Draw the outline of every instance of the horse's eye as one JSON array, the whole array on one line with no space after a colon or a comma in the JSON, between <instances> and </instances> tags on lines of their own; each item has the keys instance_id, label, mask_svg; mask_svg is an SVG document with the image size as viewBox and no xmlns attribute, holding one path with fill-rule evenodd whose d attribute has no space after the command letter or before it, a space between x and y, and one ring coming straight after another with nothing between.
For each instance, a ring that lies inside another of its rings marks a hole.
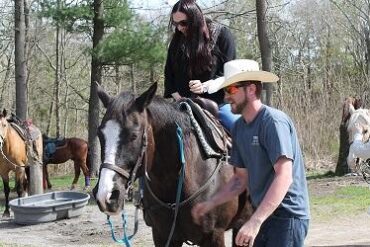
<instances>
[{"instance_id":1,"label":"horse's eye","mask_svg":"<svg viewBox=\"0 0 370 247\"><path fill-rule=\"evenodd\" d=\"M133 141L137 139L138 135L134 133L133 133L130 138L130 141Z\"/></svg>"}]
</instances>

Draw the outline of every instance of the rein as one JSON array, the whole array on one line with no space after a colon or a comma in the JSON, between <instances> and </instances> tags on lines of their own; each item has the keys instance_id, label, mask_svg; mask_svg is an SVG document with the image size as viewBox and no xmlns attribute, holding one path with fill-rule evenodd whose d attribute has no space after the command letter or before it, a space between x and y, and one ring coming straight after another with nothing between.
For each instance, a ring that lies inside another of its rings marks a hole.
<instances>
[{"instance_id":1,"label":"rein","mask_svg":"<svg viewBox=\"0 0 370 247\"><path fill-rule=\"evenodd\" d=\"M217 164L215 168L204 184L193 194L184 200L180 202L180 201L173 203L167 203L158 198L152 190L149 183L150 182L150 178L149 178L145 165L145 175L144 179L145 185L147 188L152 197L156 200L159 205L168 209L173 210L178 206L178 207L182 207L190 203L196 198L203 192L207 189L207 188L212 182L213 178L217 175L219 170L220 170L222 164L222 160L227 162L228 157L227 153L223 158L219 158ZM183 144L182 133L181 129L177 124L177 133L179 144L181 147L183 149ZM181 161L181 162L185 162L185 159L184 154L182 149L181 151L180 149Z\"/></svg>"},{"instance_id":2,"label":"rein","mask_svg":"<svg viewBox=\"0 0 370 247\"><path fill-rule=\"evenodd\" d=\"M4 144L6 140L7 139L2 136L0 136L1 141L0 142L0 150L1 154L5 160L9 162L10 164L14 166L15 170L18 167L23 167L25 166L21 166L16 164L10 160L8 158L4 153L3 150L3 144ZM27 145L26 143L25 145Z\"/></svg>"}]
</instances>

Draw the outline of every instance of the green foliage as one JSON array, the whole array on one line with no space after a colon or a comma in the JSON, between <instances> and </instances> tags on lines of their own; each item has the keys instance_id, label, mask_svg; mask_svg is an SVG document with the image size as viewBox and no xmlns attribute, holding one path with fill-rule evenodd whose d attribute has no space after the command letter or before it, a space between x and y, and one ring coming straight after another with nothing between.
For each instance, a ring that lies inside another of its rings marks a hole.
<instances>
[{"instance_id":1,"label":"green foliage","mask_svg":"<svg viewBox=\"0 0 370 247\"><path fill-rule=\"evenodd\" d=\"M315 220L322 220L322 221L330 219L344 215L353 215L358 214L362 212L366 212L370 204L370 192L369 188L365 187L357 186L346 186L335 190L332 194L314 195L310 195L311 210L311 214L314 216Z\"/></svg>"},{"instance_id":2,"label":"green foliage","mask_svg":"<svg viewBox=\"0 0 370 247\"><path fill-rule=\"evenodd\" d=\"M97 53L103 63L110 63L115 62L121 64L130 64L136 62L145 62L152 64L163 62L165 55L165 42L161 39L163 30L155 27L148 23L138 21L133 19L126 25L121 25L114 30L102 43L98 48Z\"/></svg>"},{"instance_id":3,"label":"green foliage","mask_svg":"<svg viewBox=\"0 0 370 247\"><path fill-rule=\"evenodd\" d=\"M99 57L103 64L110 64L114 63L129 64L140 62L145 62L151 65L163 62L165 57L165 42L162 37L165 32L164 27L157 27L152 24L142 20L138 16L134 11L130 9L126 1L122 0L107 0L103 1L104 11L104 22L106 37L101 43L99 47L92 53ZM58 25L64 28L69 32L91 32L94 14L91 0L84 0L70 3L60 0L43 0L40 4L39 17L47 18L51 20L53 25Z\"/></svg>"},{"instance_id":4,"label":"green foliage","mask_svg":"<svg viewBox=\"0 0 370 247\"><path fill-rule=\"evenodd\" d=\"M42 0L40 3L40 9L38 12L39 18L48 18L52 20L52 25L58 25L65 28L69 32L83 32L88 31L91 25L93 17L93 10L91 6L91 1L86 0L80 1L76 1L69 2L58 0ZM57 5L59 1L59 6Z\"/></svg>"}]
</instances>

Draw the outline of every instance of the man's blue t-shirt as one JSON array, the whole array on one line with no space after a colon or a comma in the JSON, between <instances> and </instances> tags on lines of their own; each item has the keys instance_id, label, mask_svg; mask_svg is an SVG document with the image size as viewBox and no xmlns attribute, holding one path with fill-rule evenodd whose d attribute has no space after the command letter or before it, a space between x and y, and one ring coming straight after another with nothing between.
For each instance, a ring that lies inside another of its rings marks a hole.
<instances>
[{"instance_id":1,"label":"man's blue t-shirt","mask_svg":"<svg viewBox=\"0 0 370 247\"><path fill-rule=\"evenodd\" d=\"M273 180L275 173L273 166L282 155L292 160L293 165L293 181L279 208L281 207L285 209L295 217L303 219L309 219L309 204L307 184L303 159L296 131L291 119L283 112L273 108L263 105L254 120L247 124L242 117L236 122L232 132L232 136L233 142L230 163L236 167L247 168L249 182L248 187L250 191L253 206L258 207L265 195Z\"/></svg>"}]
</instances>

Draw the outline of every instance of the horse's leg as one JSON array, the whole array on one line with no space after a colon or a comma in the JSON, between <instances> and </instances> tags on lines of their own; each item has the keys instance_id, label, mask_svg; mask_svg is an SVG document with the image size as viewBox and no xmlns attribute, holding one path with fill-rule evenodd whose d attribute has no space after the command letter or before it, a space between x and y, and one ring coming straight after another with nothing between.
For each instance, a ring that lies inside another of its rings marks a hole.
<instances>
[{"instance_id":1,"label":"horse's leg","mask_svg":"<svg viewBox=\"0 0 370 247\"><path fill-rule=\"evenodd\" d=\"M10 192L9 181L9 176L7 173L7 175L2 177L4 187L5 201L5 209L2 217L4 218L8 218L10 217L9 204L9 196Z\"/></svg>"},{"instance_id":2,"label":"horse's leg","mask_svg":"<svg viewBox=\"0 0 370 247\"><path fill-rule=\"evenodd\" d=\"M43 166L43 177L44 175L43 183L44 190L46 187L47 184L47 188L50 189L52 188L52 185L49 179L48 168L48 163L44 163Z\"/></svg>"},{"instance_id":3,"label":"horse's leg","mask_svg":"<svg viewBox=\"0 0 370 247\"><path fill-rule=\"evenodd\" d=\"M16 176L15 174L16 180L16 186L18 197L22 197L27 196L27 192L25 188L25 185L27 185L26 176L25 168L23 167L18 166L16 169Z\"/></svg>"},{"instance_id":4,"label":"horse's leg","mask_svg":"<svg viewBox=\"0 0 370 247\"><path fill-rule=\"evenodd\" d=\"M152 233L154 244L157 247L161 247L165 246L167 241L167 237L165 238L164 238L157 232L152 227ZM174 241L172 240L169 246L174 247L181 247L183 243L182 241Z\"/></svg>"},{"instance_id":5,"label":"horse's leg","mask_svg":"<svg viewBox=\"0 0 370 247\"><path fill-rule=\"evenodd\" d=\"M225 233L223 229L215 229L214 231L205 237L203 243L199 246L204 247L225 247L225 238L224 240Z\"/></svg>"},{"instance_id":6,"label":"horse's leg","mask_svg":"<svg viewBox=\"0 0 370 247\"><path fill-rule=\"evenodd\" d=\"M78 181L80 174L80 161L76 161L78 160L74 161L74 170L75 172L74 179L73 181L70 189L73 190L76 188L76 185Z\"/></svg>"},{"instance_id":7,"label":"horse's leg","mask_svg":"<svg viewBox=\"0 0 370 247\"><path fill-rule=\"evenodd\" d=\"M89 170L87 166L86 162L81 162L81 168L85 178L85 185L84 190L85 190L89 189L90 185L90 177Z\"/></svg>"}]
</instances>

